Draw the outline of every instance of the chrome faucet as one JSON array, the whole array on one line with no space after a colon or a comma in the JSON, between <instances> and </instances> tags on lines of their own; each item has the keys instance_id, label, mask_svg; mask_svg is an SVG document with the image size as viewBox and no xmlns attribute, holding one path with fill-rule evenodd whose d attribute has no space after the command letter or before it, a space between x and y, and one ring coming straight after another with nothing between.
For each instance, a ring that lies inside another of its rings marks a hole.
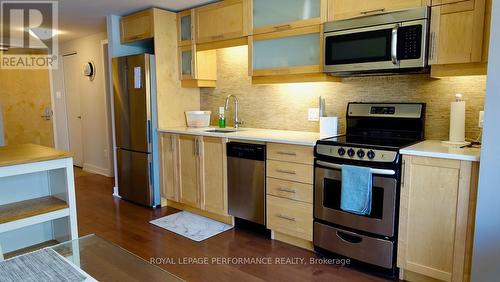
<instances>
[{"instance_id":1,"label":"chrome faucet","mask_svg":"<svg viewBox=\"0 0 500 282\"><path fill-rule=\"evenodd\" d=\"M235 103L234 104L234 128L236 128L236 130L239 126L243 124L243 122L239 120L238 111L238 102L239 104L238 98L234 95L231 94L226 97L225 104L225 110L227 111L229 107L229 104L230 98L233 98Z\"/></svg>"}]
</instances>

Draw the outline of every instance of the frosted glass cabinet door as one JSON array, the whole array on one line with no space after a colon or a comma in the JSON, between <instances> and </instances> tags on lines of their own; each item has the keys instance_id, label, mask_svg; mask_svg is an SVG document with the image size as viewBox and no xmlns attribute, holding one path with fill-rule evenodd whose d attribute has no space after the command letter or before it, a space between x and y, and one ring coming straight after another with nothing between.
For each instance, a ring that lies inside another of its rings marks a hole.
<instances>
[{"instance_id":1,"label":"frosted glass cabinet door","mask_svg":"<svg viewBox=\"0 0 500 282\"><path fill-rule=\"evenodd\" d=\"M179 12L177 15L177 21L178 45L181 46L188 46L192 44L193 21L194 19L193 13L195 13L191 10L187 10L185 11Z\"/></svg>"},{"instance_id":2,"label":"frosted glass cabinet door","mask_svg":"<svg viewBox=\"0 0 500 282\"><path fill-rule=\"evenodd\" d=\"M282 68L290 68L304 66L318 66L321 64L320 43L320 33L312 33L308 34L304 34L287 37L264 40L253 40L253 72L260 70Z\"/></svg>"},{"instance_id":3,"label":"frosted glass cabinet door","mask_svg":"<svg viewBox=\"0 0 500 282\"><path fill-rule=\"evenodd\" d=\"M191 14L183 16L180 17L180 40L183 41L190 41L191 39Z\"/></svg>"},{"instance_id":4,"label":"frosted glass cabinet door","mask_svg":"<svg viewBox=\"0 0 500 282\"><path fill-rule=\"evenodd\" d=\"M181 52L181 74L182 78L192 78L193 74L193 66L192 62L193 58L193 54L192 50L184 50L182 51Z\"/></svg>"},{"instance_id":5,"label":"frosted glass cabinet door","mask_svg":"<svg viewBox=\"0 0 500 282\"><path fill-rule=\"evenodd\" d=\"M274 30L282 30L292 28L290 23L309 20L313 19L317 19L317 21L310 24L319 24L321 15L321 0L253 0L253 24L254 30L259 30L259 28L267 27L274 28ZM305 25L296 25L300 27Z\"/></svg>"}]
</instances>

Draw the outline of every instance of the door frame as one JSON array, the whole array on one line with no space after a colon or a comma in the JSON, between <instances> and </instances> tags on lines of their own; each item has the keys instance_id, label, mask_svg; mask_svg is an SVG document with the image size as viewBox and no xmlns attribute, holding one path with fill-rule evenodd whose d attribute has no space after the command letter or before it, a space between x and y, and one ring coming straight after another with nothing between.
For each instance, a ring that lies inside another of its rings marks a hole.
<instances>
[{"instance_id":1,"label":"door frame","mask_svg":"<svg viewBox=\"0 0 500 282\"><path fill-rule=\"evenodd\" d=\"M103 89L105 97L105 106L106 128L106 145L108 165L108 177L114 177L117 168L116 166L115 147L114 132L113 103L112 87L111 64L111 59L108 39L103 39L105 40L101 40L101 55L103 64L102 69Z\"/></svg>"},{"instance_id":2,"label":"door frame","mask_svg":"<svg viewBox=\"0 0 500 282\"><path fill-rule=\"evenodd\" d=\"M61 63L62 67L61 80L62 78L62 85L64 93L64 107L66 122L66 126L68 149L69 150L71 149L70 134L70 128L68 104L65 79L64 72L64 57L71 56L77 56L78 52L74 51L70 51L65 53L61 56L63 59ZM85 150L83 141L83 137L81 141L82 143L82 167L81 167L83 170L85 163ZM83 121L82 123L82 137L83 135ZM80 98L80 109L81 107L81 96Z\"/></svg>"}]
</instances>

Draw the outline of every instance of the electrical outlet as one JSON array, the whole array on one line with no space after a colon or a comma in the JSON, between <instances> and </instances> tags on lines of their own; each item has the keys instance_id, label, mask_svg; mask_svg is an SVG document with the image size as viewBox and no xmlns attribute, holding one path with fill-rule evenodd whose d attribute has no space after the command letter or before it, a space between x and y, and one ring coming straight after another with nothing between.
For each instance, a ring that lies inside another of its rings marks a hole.
<instances>
[{"instance_id":1,"label":"electrical outlet","mask_svg":"<svg viewBox=\"0 0 500 282\"><path fill-rule=\"evenodd\" d=\"M478 126L479 128L483 128L484 122L484 111L480 111L479 114L479 121Z\"/></svg>"},{"instance_id":2,"label":"electrical outlet","mask_svg":"<svg viewBox=\"0 0 500 282\"><path fill-rule=\"evenodd\" d=\"M319 121L319 117L320 113L319 112L319 108L309 108L308 111L308 120L311 121Z\"/></svg>"}]
</instances>

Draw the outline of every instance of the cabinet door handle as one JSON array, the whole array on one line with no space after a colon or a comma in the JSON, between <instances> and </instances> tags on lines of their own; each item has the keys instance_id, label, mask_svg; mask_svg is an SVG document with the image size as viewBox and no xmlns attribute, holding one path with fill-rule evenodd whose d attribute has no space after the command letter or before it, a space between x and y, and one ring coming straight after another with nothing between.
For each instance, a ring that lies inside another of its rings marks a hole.
<instances>
[{"instance_id":1,"label":"cabinet door handle","mask_svg":"<svg viewBox=\"0 0 500 282\"><path fill-rule=\"evenodd\" d=\"M296 192L296 190L284 188L278 188L278 191L283 192L285 192L295 194Z\"/></svg>"},{"instance_id":2,"label":"cabinet door handle","mask_svg":"<svg viewBox=\"0 0 500 282\"><path fill-rule=\"evenodd\" d=\"M435 32L431 32L429 38L429 56L429 60L432 62L434 60L435 50Z\"/></svg>"},{"instance_id":3,"label":"cabinet door handle","mask_svg":"<svg viewBox=\"0 0 500 282\"><path fill-rule=\"evenodd\" d=\"M405 180L406 166L406 162L404 159L402 163L402 168L401 183L401 184L402 189L405 185Z\"/></svg>"},{"instance_id":4,"label":"cabinet door handle","mask_svg":"<svg viewBox=\"0 0 500 282\"><path fill-rule=\"evenodd\" d=\"M275 25L274 30L278 31L282 30L286 30L291 28L291 25L289 24L285 24L287 25L282 25L276 26Z\"/></svg>"},{"instance_id":5,"label":"cabinet door handle","mask_svg":"<svg viewBox=\"0 0 500 282\"><path fill-rule=\"evenodd\" d=\"M211 38L215 40L216 39L223 39L224 37L224 35L218 35L214 36L211 36Z\"/></svg>"},{"instance_id":6,"label":"cabinet door handle","mask_svg":"<svg viewBox=\"0 0 500 282\"><path fill-rule=\"evenodd\" d=\"M385 11L385 8L382 8L378 9L370 10L359 12L361 13L359 14L366 15L374 13L380 13Z\"/></svg>"},{"instance_id":7,"label":"cabinet door handle","mask_svg":"<svg viewBox=\"0 0 500 282\"><path fill-rule=\"evenodd\" d=\"M295 175L296 173L295 171L289 170L277 169L276 171L280 173L291 174L291 175Z\"/></svg>"},{"instance_id":8,"label":"cabinet door handle","mask_svg":"<svg viewBox=\"0 0 500 282\"><path fill-rule=\"evenodd\" d=\"M280 151L276 153L279 153L277 154L284 155L293 156L297 156L297 154L293 152L290 152Z\"/></svg>"},{"instance_id":9,"label":"cabinet door handle","mask_svg":"<svg viewBox=\"0 0 500 282\"><path fill-rule=\"evenodd\" d=\"M275 215L279 218L286 220L295 222L297 220L293 217L291 217L280 214Z\"/></svg>"}]
</instances>

